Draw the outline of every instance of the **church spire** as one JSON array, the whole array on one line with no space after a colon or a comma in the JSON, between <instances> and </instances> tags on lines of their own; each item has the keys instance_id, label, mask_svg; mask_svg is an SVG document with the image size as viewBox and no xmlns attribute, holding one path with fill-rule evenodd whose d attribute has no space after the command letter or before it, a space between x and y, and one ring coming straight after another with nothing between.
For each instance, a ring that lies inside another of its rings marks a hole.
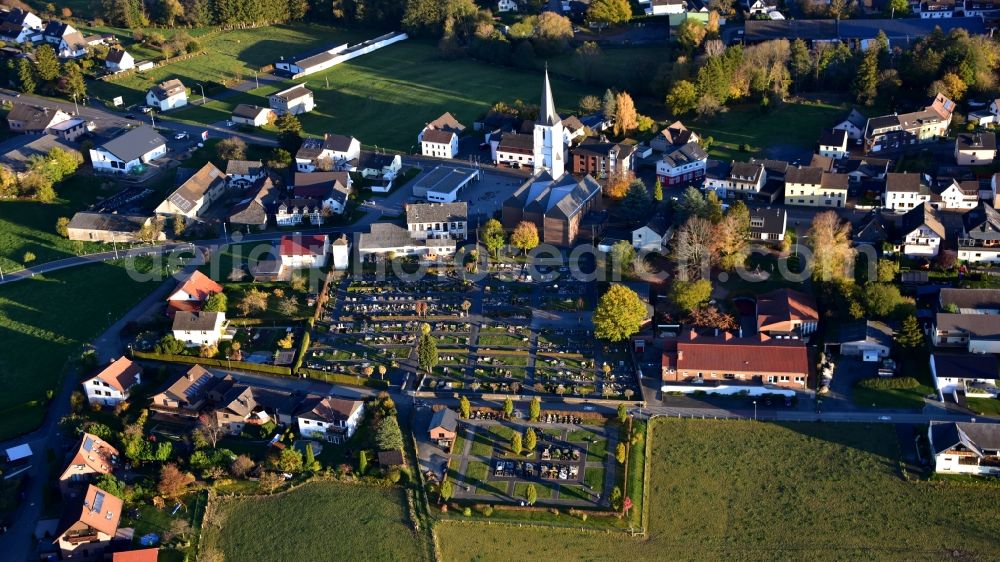
<instances>
[{"instance_id":1,"label":"church spire","mask_svg":"<svg viewBox=\"0 0 1000 562\"><path fill-rule=\"evenodd\" d=\"M539 123L549 126L559 123L560 119L555 109L546 62L544 81L544 86L541 104L539 112Z\"/></svg>"}]
</instances>

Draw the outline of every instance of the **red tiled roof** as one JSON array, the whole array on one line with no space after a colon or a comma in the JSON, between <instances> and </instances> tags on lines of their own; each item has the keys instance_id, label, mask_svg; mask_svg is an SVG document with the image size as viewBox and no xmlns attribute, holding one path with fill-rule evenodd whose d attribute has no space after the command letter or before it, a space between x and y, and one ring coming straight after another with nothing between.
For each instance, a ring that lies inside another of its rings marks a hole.
<instances>
[{"instance_id":1,"label":"red tiled roof","mask_svg":"<svg viewBox=\"0 0 1000 562\"><path fill-rule=\"evenodd\" d=\"M199 271L195 270L188 278L175 289L174 293L182 291L192 296L195 300L202 301L206 300L211 294L223 292L223 288L217 283Z\"/></svg>"},{"instance_id":2,"label":"red tiled roof","mask_svg":"<svg viewBox=\"0 0 1000 562\"><path fill-rule=\"evenodd\" d=\"M297 256L318 255L323 253L325 245L327 239L326 235L293 235L282 237L280 245L280 256Z\"/></svg>"},{"instance_id":3,"label":"red tiled roof","mask_svg":"<svg viewBox=\"0 0 1000 562\"><path fill-rule=\"evenodd\" d=\"M780 289L759 296L757 300L757 317L759 330L773 329L777 330L793 328L789 322L817 322L819 317L815 300L812 296L796 291L788 289Z\"/></svg>"},{"instance_id":4,"label":"red tiled roof","mask_svg":"<svg viewBox=\"0 0 1000 562\"><path fill-rule=\"evenodd\" d=\"M806 375L809 371L809 361L807 348L802 340L775 340L763 335L750 338L737 338L729 334L722 337L712 337L698 336L692 331L673 342L677 351L669 349L670 345L665 345L661 366L681 371L711 373L785 373Z\"/></svg>"},{"instance_id":5,"label":"red tiled roof","mask_svg":"<svg viewBox=\"0 0 1000 562\"><path fill-rule=\"evenodd\" d=\"M178 312L196 312L201 311L203 307L203 303L196 301L186 301L175 300L167 302L167 316L171 318Z\"/></svg>"},{"instance_id":6,"label":"red tiled roof","mask_svg":"<svg viewBox=\"0 0 1000 562\"><path fill-rule=\"evenodd\" d=\"M121 357L112 363L92 378L98 378L110 385L118 391L123 392L137 382L137 376L141 374L142 369L126 357Z\"/></svg>"},{"instance_id":7,"label":"red tiled roof","mask_svg":"<svg viewBox=\"0 0 1000 562\"><path fill-rule=\"evenodd\" d=\"M157 562L159 549L157 547L114 553L112 558L112 562Z\"/></svg>"},{"instance_id":8,"label":"red tiled roof","mask_svg":"<svg viewBox=\"0 0 1000 562\"><path fill-rule=\"evenodd\" d=\"M119 455L118 450L94 435L84 432L81 438L77 450L60 479L66 479L73 473L72 468L77 465L85 465L95 472L101 474L107 474L112 471L115 460Z\"/></svg>"}]
</instances>

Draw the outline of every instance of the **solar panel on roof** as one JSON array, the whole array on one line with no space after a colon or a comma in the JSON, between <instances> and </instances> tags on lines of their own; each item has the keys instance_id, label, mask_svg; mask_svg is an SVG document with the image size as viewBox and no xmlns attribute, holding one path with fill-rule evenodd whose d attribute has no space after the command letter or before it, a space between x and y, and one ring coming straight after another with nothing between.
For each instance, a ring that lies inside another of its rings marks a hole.
<instances>
[{"instance_id":1,"label":"solar panel on roof","mask_svg":"<svg viewBox=\"0 0 1000 562\"><path fill-rule=\"evenodd\" d=\"M83 445L83 449L88 452L92 450L94 442L93 438L87 437L84 442Z\"/></svg>"},{"instance_id":2,"label":"solar panel on roof","mask_svg":"<svg viewBox=\"0 0 1000 562\"><path fill-rule=\"evenodd\" d=\"M101 512L105 495L103 492L97 492L95 495L92 511L97 512Z\"/></svg>"},{"instance_id":3,"label":"solar panel on roof","mask_svg":"<svg viewBox=\"0 0 1000 562\"><path fill-rule=\"evenodd\" d=\"M199 389L206 384L209 378L208 376L202 376L191 384L185 391L185 396L189 398L198 392Z\"/></svg>"}]
</instances>

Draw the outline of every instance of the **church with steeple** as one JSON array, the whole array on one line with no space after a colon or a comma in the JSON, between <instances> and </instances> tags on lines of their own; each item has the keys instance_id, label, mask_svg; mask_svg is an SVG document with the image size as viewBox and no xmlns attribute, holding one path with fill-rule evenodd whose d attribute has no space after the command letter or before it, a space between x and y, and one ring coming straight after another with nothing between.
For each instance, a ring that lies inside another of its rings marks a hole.
<instances>
[{"instance_id":1,"label":"church with steeple","mask_svg":"<svg viewBox=\"0 0 1000 562\"><path fill-rule=\"evenodd\" d=\"M546 68L538 117L534 124L531 147L533 175L503 203L501 221L505 228L512 229L522 221L533 222L538 230L541 243L568 247L580 242L593 241L602 229L604 214L602 210L602 186L591 176L575 177L567 171L567 149L564 132L564 125L556 110L548 73Z\"/></svg>"}]
</instances>

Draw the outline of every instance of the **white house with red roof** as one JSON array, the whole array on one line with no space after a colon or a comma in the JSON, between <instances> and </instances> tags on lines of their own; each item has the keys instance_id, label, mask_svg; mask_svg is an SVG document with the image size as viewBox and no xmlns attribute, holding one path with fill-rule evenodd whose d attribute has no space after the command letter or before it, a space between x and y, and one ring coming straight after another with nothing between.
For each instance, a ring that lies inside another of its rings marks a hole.
<instances>
[{"instance_id":1,"label":"white house with red roof","mask_svg":"<svg viewBox=\"0 0 1000 562\"><path fill-rule=\"evenodd\" d=\"M57 525L53 543L58 545L62 559L71 559L86 558L94 560L103 559L106 550L117 534L124 501L122 499L93 485L89 485L84 495L80 498L63 504L63 514Z\"/></svg>"},{"instance_id":2,"label":"white house with red roof","mask_svg":"<svg viewBox=\"0 0 1000 562\"><path fill-rule=\"evenodd\" d=\"M294 269L318 268L325 267L330 250L330 242L328 235L305 235L295 234L283 236L280 241L279 254L282 266Z\"/></svg>"},{"instance_id":3,"label":"white house with red roof","mask_svg":"<svg viewBox=\"0 0 1000 562\"><path fill-rule=\"evenodd\" d=\"M180 283L167 299L167 316L172 317L179 311L195 312L201 310L208 298L214 294L223 292L222 286L196 269L189 277Z\"/></svg>"},{"instance_id":4,"label":"white house with red roof","mask_svg":"<svg viewBox=\"0 0 1000 562\"><path fill-rule=\"evenodd\" d=\"M60 489L64 497L70 498L79 496L88 483L92 482L102 475L111 473L114 469L120 455L117 449L95 435L85 432L82 435L76 451L63 472L58 478Z\"/></svg>"},{"instance_id":5,"label":"white house with red roof","mask_svg":"<svg viewBox=\"0 0 1000 562\"><path fill-rule=\"evenodd\" d=\"M142 368L124 356L113 362L93 377L82 382L89 404L104 406L114 406L123 401L128 400L130 389L141 382Z\"/></svg>"}]
</instances>

